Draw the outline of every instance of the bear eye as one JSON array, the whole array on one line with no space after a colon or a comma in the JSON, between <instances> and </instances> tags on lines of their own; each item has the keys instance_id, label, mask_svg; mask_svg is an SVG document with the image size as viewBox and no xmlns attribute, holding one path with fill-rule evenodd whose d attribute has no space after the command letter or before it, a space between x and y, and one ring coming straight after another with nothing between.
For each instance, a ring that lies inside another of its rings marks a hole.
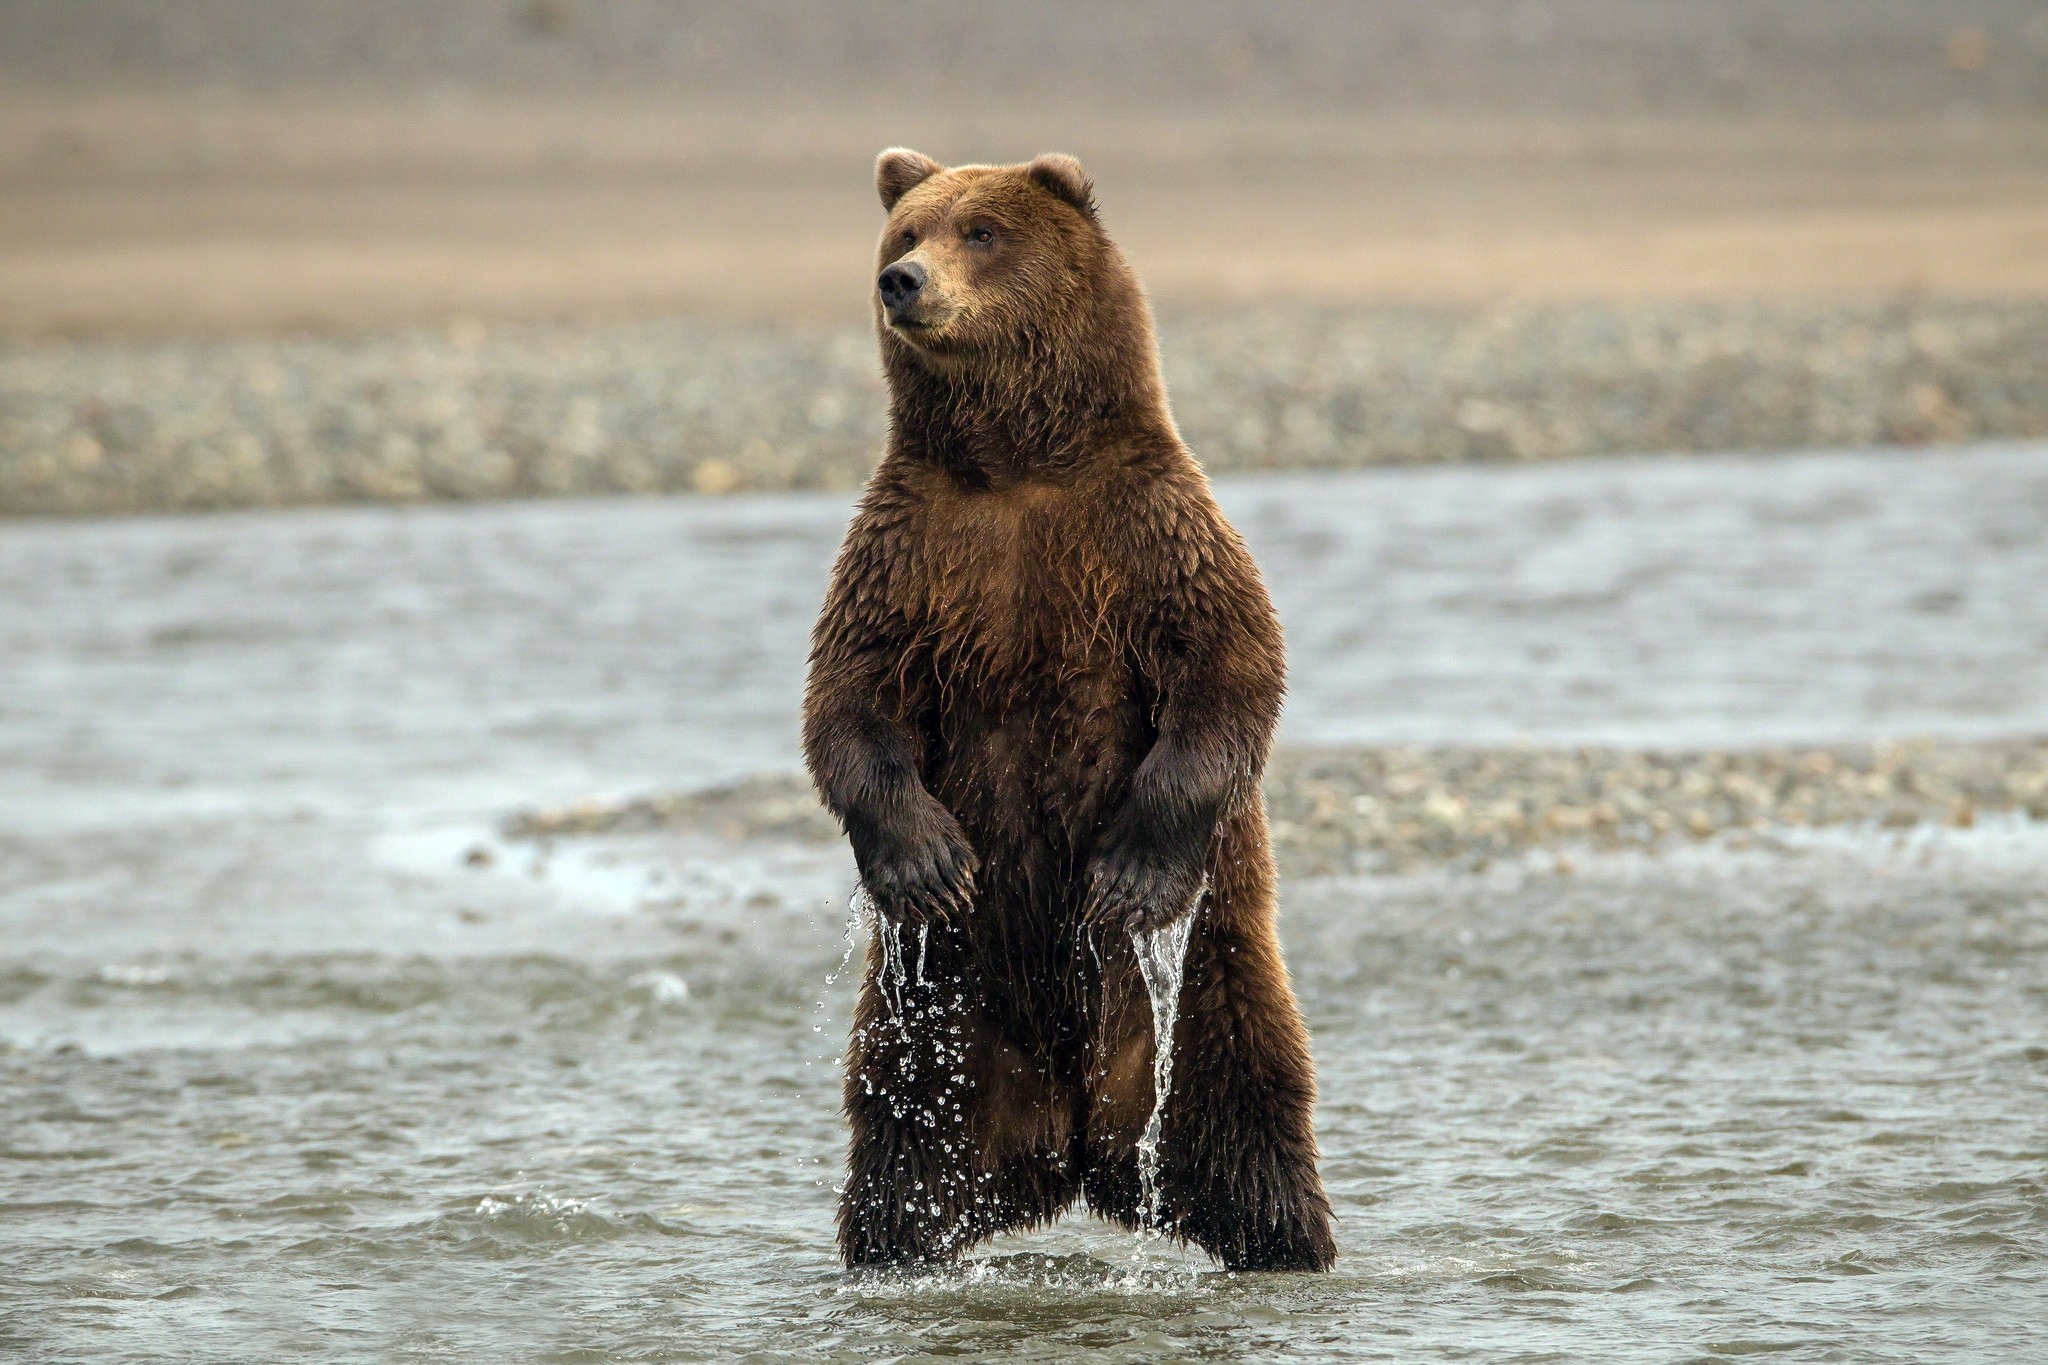
<instances>
[{"instance_id":1,"label":"bear eye","mask_svg":"<svg viewBox=\"0 0 2048 1365\"><path fill-rule=\"evenodd\" d=\"M901 234L901 241L905 247L915 245L917 238L916 233L911 230L904 230Z\"/></svg>"},{"instance_id":2,"label":"bear eye","mask_svg":"<svg viewBox=\"0 0 2048 1365\"><path fill-rule=\"evenodd\" d=\"M992 229L986 226L982 226L971 230L968 234L969 240L979 245L987 245L992 243L995 235Z\"/></svg>"}]
</instances>

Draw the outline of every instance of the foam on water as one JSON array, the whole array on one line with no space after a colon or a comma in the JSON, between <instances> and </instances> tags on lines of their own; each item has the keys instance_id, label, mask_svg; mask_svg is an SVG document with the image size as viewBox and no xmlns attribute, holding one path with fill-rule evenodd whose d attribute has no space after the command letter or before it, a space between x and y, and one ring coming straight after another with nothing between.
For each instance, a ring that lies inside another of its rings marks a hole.
<instances>
[{"instance_id":1,"label":"foam on water","mask_svg":"<svg viewBox=\"0 0 2048 1365\"><path fill-rule=\"evenodd\" d=\"M1179 1302L1213 1294L1216 1287L1189 1266L1155 1262L1115 1260L1084 1252L1025 1251L976 1256L935 1271L890 1269L868 1271L848 1277L832 1291L837 1296L878 1300L903 1299L939 1300L967 1295L988 1295L982 1302L999 1301L1007 1294L1019 1294L1042 1304L1064 1298L1074 1302L1163 1297Z\"/></svg>"}]
</instances>

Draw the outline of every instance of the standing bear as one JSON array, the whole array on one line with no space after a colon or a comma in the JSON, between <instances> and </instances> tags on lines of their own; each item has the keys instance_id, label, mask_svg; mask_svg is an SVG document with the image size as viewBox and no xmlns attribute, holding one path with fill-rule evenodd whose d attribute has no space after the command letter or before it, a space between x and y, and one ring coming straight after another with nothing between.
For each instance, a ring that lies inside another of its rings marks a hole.
<instances>
[{"instance_id":1,"label":"standing bear","mask_svg":"<svg viewBox=\"0 0 2048 1365\"><path fill-rule=\"evenodd\" d=\"M838 1238L848 1265L943 1262L990 1235L1052 1221L1079 1196L1101 1216L1199 1245L1232 1270L1328 1269L1335 1254L1312 1128L1314 1081L1306 1036L1276 941L1274 869L1259 783L1285 687L1282 636L1254 561L1220 512L1168 412L1146 298L1098 218L1091 184L1074 158L1047 154L1026 165L943 167L912 150L890 149L876 163L887 218L874 304L890 399L889 442L846 534L813 637L802 734L809 772L848 837L877 918L849 1046L844 1101L853 1132ZM1129 931L1160 928L1193 914L1154 1186L1141 1177L1139 1144L1154 1106L1152 1014Z\"/></svg>"}]
</instances>

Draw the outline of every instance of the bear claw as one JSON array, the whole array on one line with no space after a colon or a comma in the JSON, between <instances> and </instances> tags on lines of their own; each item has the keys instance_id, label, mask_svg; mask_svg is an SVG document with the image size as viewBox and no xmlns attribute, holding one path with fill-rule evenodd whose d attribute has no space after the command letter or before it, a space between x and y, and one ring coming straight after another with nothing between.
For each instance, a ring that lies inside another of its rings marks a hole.
<instances>
[{"instance_id":1,"label":"bear claw","mask_svg":"<svg viewBox=\"0 0 2048 1365\"><path fill-rule=\"evenodd\" d=\"M1163 863L1110 854L1097 857L1089 873L1089 892L1081 913L1084 923L1097 927L1122 926L1129 930L1156 929L1169 925L1188 913L1201 887L1200 877Z\"/></svg>"}]
</instances>

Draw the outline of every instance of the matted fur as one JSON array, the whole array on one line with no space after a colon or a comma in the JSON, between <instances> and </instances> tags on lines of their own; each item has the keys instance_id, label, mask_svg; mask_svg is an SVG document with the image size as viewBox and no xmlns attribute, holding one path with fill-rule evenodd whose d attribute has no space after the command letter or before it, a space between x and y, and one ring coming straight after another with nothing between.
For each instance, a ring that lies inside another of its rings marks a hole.
<instances>
[{"instance_id":1,"label":"matted fur","mask_svg":"<svg viewBox=\"0 0 2048 1365\"><path fill-rule=\"evenodd\" d=\"M1335 1256L1312 1130L1314 1073L1275 934L1275 880L1259 783L1284 689L1282 636L1255 564L1220 512L1168 413L1146 300L1094 211L1092 187L1073 158L947 169L902 148L878 160L877 187L890 212L877 268L906 260L924 271L924 289L894 314L875 304L890 398L890 441L847 533L814 634L804 719L805 757L824 800L843 824L881 919L857 1003L844 1097L853 1135L839 1224L841 1252L851 1265L947 1259L990 1234L1053 1219L1076 1199L1128 1227L1141 1221L1135 1146L1153 1102L1151 1018L1125 927L1171 920L1206 886L1189 951L1162 1142L1162 1224L1233 1268L1326 1269Z\"/></svg>"}]
</instances>

